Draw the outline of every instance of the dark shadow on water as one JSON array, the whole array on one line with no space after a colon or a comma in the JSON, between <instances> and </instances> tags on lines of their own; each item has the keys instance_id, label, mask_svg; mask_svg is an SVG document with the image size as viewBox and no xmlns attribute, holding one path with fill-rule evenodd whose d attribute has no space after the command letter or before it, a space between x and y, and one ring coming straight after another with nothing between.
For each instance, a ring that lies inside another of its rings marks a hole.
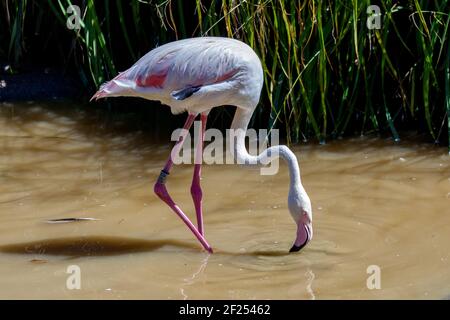
<instances>
[{"instance_id":1,"label":"dark shadow on water","mask_svg":"<svg viewBox=\"0 0 450 320\"><path fill-rule=\"evenodd\" d=\"M39 254L69 256L109 256L141 252L148 252L157 251L163 248L172 251L179 249L200 250L196 244L180 241L167 239L149 240L138 239L119 237L97 236L90 236L88 237L71 237L50 239L46 239L37 241L9 244L0 246L0 252L4 253L25 254Z\"/></svg>"},{"instance_id":2,"label":"dark shadow on water","mask_svg":"<svg viewBox=\"0 0 450 320\"><path fill-rule=\"evenodd\" d=\"M90 236L86 237L70 237L49 239L45 239L36 241L8 244L0 246L0 252L4 253L21 254L39 254L59 256L77 257L84 256L110 256L143 252L152 252L156 251L177 252L184 250L194 253L204 254L205 252L197 243L181 241L169 239L160 239L148 240L122 237L104 236ZM218 255L241 256L252 256L281 257L290 255L288 251L277 250L265 251L260 250L256 251L242 252L229 252L216 249L214 254Z\"/></svg>"}]
</instances>

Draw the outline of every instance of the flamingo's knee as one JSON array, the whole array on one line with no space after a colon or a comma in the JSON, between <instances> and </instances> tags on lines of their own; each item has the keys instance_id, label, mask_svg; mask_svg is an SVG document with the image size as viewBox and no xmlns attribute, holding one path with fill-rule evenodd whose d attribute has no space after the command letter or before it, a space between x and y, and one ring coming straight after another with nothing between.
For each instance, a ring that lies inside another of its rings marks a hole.
<instances>
[{"instance_id":1,"label":"flamingo's knee","mask_svg":"<svg viewBox=\"0 0 450 320\"><path fill-rule=\"evenodd\" d=\"M167 191L165 184L167 177L169 173L164 170L162 170L159 177L154 186L154 193L160 198L164 201L166 201L166 202L170 200L170 197Z\"/></svg>"},{"instance_id":2,"label":"flamingo's knee","mask_svg":"<svg viewBox=\"0 0 450 320\"><path fill-rule=\"evenodd\" d=\"M154 186L154 192L157 196L163 200L167 200L168 196L167 198L168 194L165 185L162 184L158 182L156 182Z\"/></svg>"}]
</instances>

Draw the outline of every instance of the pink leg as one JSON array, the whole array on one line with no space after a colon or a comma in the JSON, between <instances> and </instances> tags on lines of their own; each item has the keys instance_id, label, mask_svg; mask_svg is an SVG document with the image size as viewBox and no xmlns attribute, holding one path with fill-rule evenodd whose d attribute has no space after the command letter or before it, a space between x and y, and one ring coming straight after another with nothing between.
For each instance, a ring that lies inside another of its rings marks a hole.
<instances>
[{"instance_id":1,"label":"pink leg","mask_svg":"<svg viewBox=\"0 0 450 320\"><path fill-rule=\"evenodd\" d=\"M194 234L203 246L208 252L212 253L212 248L205 239L199 232L189 219L172 199L168 193L165 185L166 179L173 165L172 154L176 154L178 153L189 130L193 123L196 116L195 114L189 114L189 115L184 126L184 129L179 139L175 145L168 160L157 181L154 187L154 191L158 196L162 200L177 214Z\"/></svg>"},{"instance_id":2,"label":"pink leg","mask_svg":"<svg viewBox=\"0 0 450 320\"><path fill-rule=\"evenodd\" d=\"M202 190L200 184L202 159L204 137L206 125L207 118L207 114L201 113L201 130L198 143L196 149L195 163L194 170L193 178L191 188L191 193L196 211L198 230L200 234L204 235L203 223L202 204Z\"/></svg>"}]
</instances>

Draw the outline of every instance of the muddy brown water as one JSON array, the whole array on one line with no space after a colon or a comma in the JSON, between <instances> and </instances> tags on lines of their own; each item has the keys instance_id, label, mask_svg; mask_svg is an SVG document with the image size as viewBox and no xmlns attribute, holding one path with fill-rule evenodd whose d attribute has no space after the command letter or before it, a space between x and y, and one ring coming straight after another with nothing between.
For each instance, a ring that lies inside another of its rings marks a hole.
<instances>
[{"instance_id":1,"label":"muddy brown water","mask_svg":"<svg viewBox=\"0 0 450 320\"><path fill-rule=\"evenodd\" d=\"M446 149L428 145L366 138L337 141L324 145L303 145L293 148L300 161L304 185L313 202L314 240L298 254L287 254L295 235L295 227L287 211L288 172L284 163L276 176L260 176L257 171L231 165L208 165L203 168L204 213L206 237L216 251L211 255L204 252L184 225L152 192L153 184L169 152L169 144L146 141L143 132L104 132L83 112L56 112L39 104L19 105L1 104L0 109L0 298L125 299L338 299L447 298L450 294L450 166ZM189 191L192 173L192 165L175 166L168 182L168 189L181 207L194 219L194 210ZM72 290L67 288L68 267L79 266L81 288ZM369 289L367 268L374 265L380 268L380 289ZM64 218L94 218L99 220L48 224L46 220Z\"/></svg>"}]
</instances>

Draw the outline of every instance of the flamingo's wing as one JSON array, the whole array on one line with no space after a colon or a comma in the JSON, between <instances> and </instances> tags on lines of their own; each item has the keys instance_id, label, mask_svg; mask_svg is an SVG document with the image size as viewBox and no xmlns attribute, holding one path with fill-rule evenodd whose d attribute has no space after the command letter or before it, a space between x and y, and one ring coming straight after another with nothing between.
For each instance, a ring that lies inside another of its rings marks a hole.
<instances>
[{"instance_id":1,"label":"flamingo's wing","mask_svg":"<svg viewBox=\"0 0 450 320\"><path fill-rule=\"evenodd\" d=\"M176 53L176 50L170 50L170 44L168 44L155 49L146 54L131 67L125 71L120 73L113 79L101 85L97 93L93 96L91 100L106 97L133 95L137 95L143 87L149 93L157 93L162 89L168 73L173 58Z\"/></svg>"},{"instance_id":2,"label":"flamingo's wing","mask_svg":"<svg viewBox=\"0 0 450 320\"><path fill-rule=\"evenodd\" d=\"M209 38L195 38L182 40L166 44L156 48L145 55L130 68L121 73L117 77L101 86L100 90L92 98L99 98L109 96L138 95L144 95L149 98L160 96L177 100L183 100L191 96L203 87L227 81L237 73L236 62L229 49L233 42Z\"/></svg>"},{"instance_id":3,"label":"flamingo's wing","mask_svg":"<svg viewBox=\"0 0 450 320\"><path fill-rule=\"evenodd\" d=\"M179 100L183 100L191 96L196 92L200 90L201 86L196 86L194 87L188 87L180 90L174 91L171 92L171 95L174 99Z\"/></svg>"}]
</instances>

